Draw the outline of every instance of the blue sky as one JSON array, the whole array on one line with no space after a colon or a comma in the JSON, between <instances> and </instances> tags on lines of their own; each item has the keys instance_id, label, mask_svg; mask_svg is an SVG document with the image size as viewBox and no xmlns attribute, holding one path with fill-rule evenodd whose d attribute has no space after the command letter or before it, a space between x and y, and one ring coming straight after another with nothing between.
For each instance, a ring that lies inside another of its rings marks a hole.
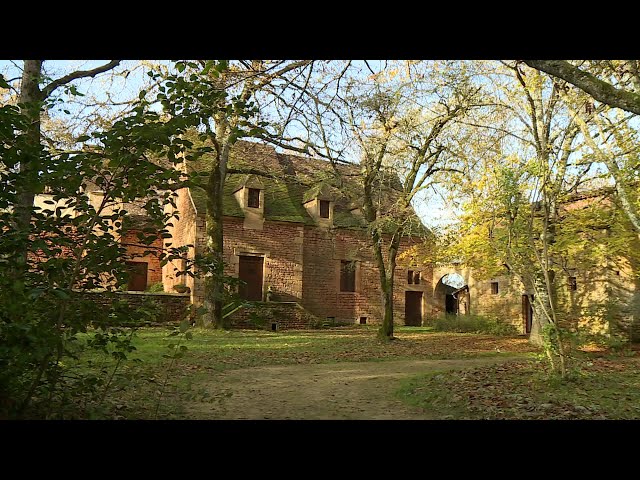
<instances>
[{"instance_id":1,"label":"blue sky","mask_svg":"<svg viewBox=\"0 0 640 480\"><path fill-rule=\"evenodd\" d=\"M88 96L78 99L83 102L93 95L99 100L107 100L107 90L115 102L123 101L136 96L142 86L148 79L145 66L139 66L126 79L120 76L103 75L93 78L77 80L73 83L79 91ZM422 192L414 201L414 207L417 213L426 225L431 227L445 225L453 220L451 207L445 205L440 195L430 189ZM106 63L110 60L56 60L44 62L45 73L53 79L61 77L73 71L80 70L88 70ZM0 73L4 75L6 79L20 78L22 61L0 60ZM55 116L65 117L64 109L70 111L73 116L83 111L80 103L66 102L51 113ZM375 71L384 68L385 61L370 61L369 66ZM138 61L124 61L115 71L121 71L126 67L133 67ZM368 72L368 68L362 62L358 62L362 68Z\"/></svg>"}]
</instances>

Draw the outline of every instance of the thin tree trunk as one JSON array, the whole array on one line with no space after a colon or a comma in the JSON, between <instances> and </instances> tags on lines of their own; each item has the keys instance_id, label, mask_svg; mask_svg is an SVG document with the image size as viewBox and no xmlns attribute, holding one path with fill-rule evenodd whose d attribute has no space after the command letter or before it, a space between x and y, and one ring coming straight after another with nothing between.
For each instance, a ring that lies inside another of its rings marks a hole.
<instances>
[{"instance_id":1,"label":"thin tree trunk","mask_svg":"<svg viewBox=\"0 0 640 480\"><path fill-rule=\"evenodd\" d=\"M547 291L546 283L543 274L535 275L534 281L535 289L535 298L532 306L534 313L529 340L535 345L539 346L543 346L543 340L542 331L546 326L550 324L550 315L551 305Z\"/></svg>"},{"instance_id":2,"label":"thin tree trunk","mask_svg":"<svg viewBox=\"0 0 640 480\"><path fill-rule=\"evenodd\" d=\"M20 175L24 178L31 176L40 167L41 145L40 147L41 131L40 113L42 96L39 85L41 77L42 60L25 60L20 92L19 101L22 111L29 120L26 135L29 140L29 148L20 159ZM28 180L21 187L22 191L18 195L18 202L16 206L16 219L17 229L27 237L31 230L31 220L36 186L33 178ZM24 248L20 255L18 272L24 272L27 264L27 251L28 242L24 242Z\"/></svg>"},{"instance_id":3,"label":"thin tree trunk","mask_svg":"<svg viewBox=\"0 0 640 480\"><path fill-rule=\"evenodd\" d=\"M208 180L207 195L206 229L207 235L206 254L213 263L214 271L205 277L205 296L204 305L207 310L203 317L203 325L212 325L216 328L228 328L222 314L223 308L223 287L222 276L224 271L223 254L223 178L219 161L216 161L211 170Z\"/></svg>"}]
</instances>

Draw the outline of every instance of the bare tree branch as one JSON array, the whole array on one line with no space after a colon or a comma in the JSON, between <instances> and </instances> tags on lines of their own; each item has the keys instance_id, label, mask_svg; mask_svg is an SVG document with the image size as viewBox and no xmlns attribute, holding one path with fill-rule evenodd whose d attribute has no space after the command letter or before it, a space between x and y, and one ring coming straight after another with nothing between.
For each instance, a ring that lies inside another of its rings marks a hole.
<instances>
[{"instance_id":1,"label":"bare tree branch","mask_svg":"<svg viewBox=\"0 0 640 480\"><path fill-rule=\"evenodd\" d=\"M108 63L90 70L78 71L73 72L50 83L42 89L42 98L45 99L50 96L53 91L59 87L67 84L74 80L82 78L93 77L99 74L110 70L118 66L122 60L113 60Z\"/></svg>"}]
</instances>

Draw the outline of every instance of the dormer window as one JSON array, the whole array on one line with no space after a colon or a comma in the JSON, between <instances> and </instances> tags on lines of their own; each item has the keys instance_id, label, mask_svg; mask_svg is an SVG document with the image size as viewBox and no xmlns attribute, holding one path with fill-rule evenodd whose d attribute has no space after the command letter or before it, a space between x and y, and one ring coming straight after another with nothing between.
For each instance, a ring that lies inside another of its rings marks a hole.
<instances>
[{"instance_id":1,"label":"dormer window","mask_svg":"<svg viewBox=\"0 0 640 480\"><path fill-rule=\"evenodd\" d=\"M247 206L253 208L259 208L260 206L260 189L254 188L249 188L248 191L248 201Z\"/></svg>"},{"instance_id":2,"label":"dormer window","mask_svg":"<svg viewBox=\"0 0 640 480\"><path fill-rule=\"evenodd\" d=\"M320 216L322 218L327 218L327 220L330 216L330 201L326 200L319 200L319 204Z\"/></svg>"}]
</instances>

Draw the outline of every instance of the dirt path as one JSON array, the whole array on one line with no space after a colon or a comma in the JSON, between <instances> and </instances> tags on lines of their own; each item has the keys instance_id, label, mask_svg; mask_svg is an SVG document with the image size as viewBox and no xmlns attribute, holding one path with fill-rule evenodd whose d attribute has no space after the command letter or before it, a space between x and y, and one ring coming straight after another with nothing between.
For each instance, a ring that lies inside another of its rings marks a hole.
<instances>
[{"instance_id":1,"label":"dirt path","mask_svg":"<svg viewBox=\"0 0 640 480\"><path fill-rule=\"evenodd\" d=\"M208 401L187 403L185 407L188 417L200 419L424 419L431 418L420 409L406 405L393 396L402 378L439 370L456 369L504 362L523 357L492 357L484 358L452 360L421 360L370 362L351 362L327 364L259 367L228 371L215 377L210 383L201 385L210 392L211 397Z\"/></svg>"}]
</instances>

